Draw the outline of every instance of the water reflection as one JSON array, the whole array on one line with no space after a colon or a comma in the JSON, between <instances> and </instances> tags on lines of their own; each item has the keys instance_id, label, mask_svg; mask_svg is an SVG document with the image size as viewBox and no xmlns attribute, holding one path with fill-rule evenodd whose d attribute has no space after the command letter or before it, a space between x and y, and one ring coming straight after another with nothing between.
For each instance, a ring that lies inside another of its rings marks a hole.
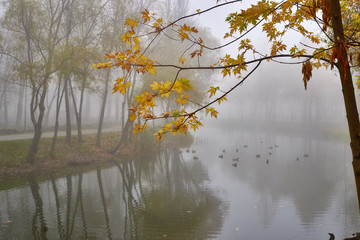
<instances>
[{"instance_id":1,"label":"water reflection","mask_svg":"<svg viewBox=\"0 0 360 240\"><path fill-rule=\"evenodd\" d=\"M43 204L39 191L39 186L35 179L35 177L31 175L30 177L29 175L29 184L34 201L35 205L35 211L33 215L32 222L32 234L35 240L36 239L47 239L46 235L47 227L45 221L45 219L43 209Z\"/></svg>"},{"instance_id":2,"label":"water reflection","mask_svg":"<svg viewBox=\"0 0 360 240\"><path fill-rule=\"evenodd\" d=\"M351 163L351 153L347 144L336 142L331 142L319 136L308 137L304 136L295 137L290 133L279 134L259 132L253 129L232 129L228 133L222 128L217 129L213 128L211 134L207 132L201 132L202 142L199 146L200 158L208 160L210 177L222 175L215 179L213 184L220 186L229 194L230 204L230 210L229 221L225 221L221 239L237 239L240 235L245 239L266 239L270 237L274 239L329 239L328 233L334 233L337 238L344 239L360 229L360 223L356 192ZM232 165L236 158L240 159L235 169ZM226 149L222 159L216 157ZM230 185L236 185L237 193L233 192L236 188ZM216 139L210 138L216 134ZM250 216L245 219L242 215Z\"/></svg>"},{"instance_id":3,"label":"water reflection","mask_svg":"<svg viewBox=\"0 0 360 240\"><path fill-rule=\"evenodd\" d=\"M271 131L266 132L250 129L230 130L213 128L201 131L194 145L183 149L166 148L155 156L149 155L145 148L138 148L140 158L113 162L111 167L97 168L93 171L69 175L59 178L53 177L46 181L39 181L35 176L29 176L27 186L12 189L0 192L0 239L165 239L325 239L329 239L329 232L335 235L337 239L356 238L355 234L360 230L360 221L355 184L352 170L350 149L346 143L334 142L317 135L311 137L292 133Z\"/></svg>"},{"instance_id":4,"label":"water reflection","mask_svg":"<svg viewBox=\"0 0 360 240\"><path fill-rule=\"evenodd\" d=\"M68 175L62 178L51 177L48 181L39 182L35 176L29 176L28 181L29 185L24 187L0 192L0 239L147 239L157 239L165 237L169 239L208 239L218 234L222 227L223 217L227 204L219 199L216 192L208 188L206 182L208 178L207 172L200 161L184 161L179 149L173 148L164 151L157 156L120 162L114 161L114 167L103 169L99 167L94 171L75 175Z\"/></svg>"}]
</instances>

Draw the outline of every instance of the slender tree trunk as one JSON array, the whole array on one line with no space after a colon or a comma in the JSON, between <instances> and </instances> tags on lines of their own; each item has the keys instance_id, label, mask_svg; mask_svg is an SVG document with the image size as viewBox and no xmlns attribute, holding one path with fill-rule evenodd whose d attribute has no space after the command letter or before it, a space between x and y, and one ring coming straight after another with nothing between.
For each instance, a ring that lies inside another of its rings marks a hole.
<instances>
[{"instance_id":1,"label":"slender tree trunk","mask_svg":"<svg viewBox=\"0 0 360 240\"><path fill-rule=\"evenodd\" d=\"M23 130L26 131L27 125L27 107L28 105L26 103L28 98L27 94L27 90L29 89L25 88L25 96L24 111L24 121Z\"/></svg>"},{"instance_id":2,"label":"slender tree trunk","mask_svg":"<svg viewBox=\"0 0 360 240\"><path fill-rule=\"evenodd\" d=\"M116 97L115 103L116 102L114 105L115 109L115 121L117 124L120 123L120 109L121 101L120 94L117 94Z\"/></svg>"},{"instance_id":3,"label":"slender tree trunk","mask_svg":"<svg viewBox=\"0 0 360 240\"><path fill-rule=\"evenodd\" d=\"M337 57L339 60L337 64L341 80L343 94L346 112L349 131L350 137L350 144L352 152L353 160L353 166L358 196L359 203L360 205L360 125L358 112L356 102L353 84L352 77L348 60L347 51L339 51L342 45L345 41L340 5L339 0L331 0L331 7L332 25L334 34L335 44L339 53L342 52L342 56Z\"/></svg>"},{"instance_id":4,"label":"slender tree trunk","mask_svg":"<svg viewBox=\"0 0 360 240\"><path fill-rule=\"evenodd\" d=\"M65 79L64 87L65 95L65 100L66 118L66 142L69 143L71 142L71 124L70 107L69 101L68 86L68 82L70 78L70 76L66 76Z\"/></svg>"},{"instance_id":5,"label":"slender tree trunk","mask_svg":"<svg viewBox=\"0 0 360 240\"><path fill-rule=\"evenodd\" d=\"M50 101L50 104L47 104L47 108L49 109L47 109L44 121L44 127L48 128L46 127L48 127L49 117L52 107L54 101L56 96L56 94L54 93Z\"/></svg>"},{"instance_id":6,"label":"slender tree trunk","mask_svg":"<svg viewBox=\"0 0 360 240\"><path fill-rule=\"evenodd\" d=\"M82 143L81 142L83 141L82 137L81 126L81 113L80 113L82 106L82 101L84 89L83 85L82 87L80 101L80 111L77 110L76 100L75 97L72 86L71 81L71 79L69 82L73 104L74 109L75 113L76 120L77 126L78 138L78 142Z\"/></svg>"},{"instance_id":7,"label":"slender tree trunk","mask_svg":"<svg viewBox=\"0 0 360 240\"><path fill-rule=\"evenodd\" d=\"M84 109L84 120L85 118L88 122L91 117L91 96L89 91L88 90L85 96L86 96L86 97Z\"/></svg>"},{"instance_id":8,"label":"slender tree trunk","mask_svg":"<svg viewBox=\"0 0 360 240\"><path fill-rule=\"evenodd\" d=\"M23 112L24 98L24 88L23 86L19 86L19 92L17 108L16 121L16 129L20 129L22 126L22 116Z\"/></svg>"},{"instance_id":9,"label":"slender tree trunk","mask_svg":"<svg viewBox=\"0 0 360 240\"><path fill-rule=\"evenodd\" d=\"M44 85L43 83L41 89L42 90L40 99L37 99L39 94L39 89L35 87L33 87L33 91L30 109L31 118L34 128L34 135L29 151L27 158L27 162L31 164L35 163L35 156L38 150L38 145L41 138L42 132L42 123L44 115L45 107L44 103L47 91L47 79L43 80ZM35 113L38 108L38 114ZM36 115L38 115L37 117L36 119Z\"/></svg>"},{"instance_id":10,"label":"slender tree trunk","mask_svg":"<svg viewBox=\"0 0 360 240\"><path fill-rule=\"evenodd\" d=\"M8 114L8 106L7 93L6 95L7 87L5 83L4 94L4 124L5 128L7 128L9 123Z\"/></svg>"},{"instance_id":11,"label":"slender tree trunk","mask_svg":"<svg viewBox=\"0 0 360 240\"><path fill-rule=\"evenodd\" d=\"M65 89L64 87L60 95L61 78L59 78L58 90L57 94L56 109L55 125L54 130L54 135L52 141L50 152L50 157L53 158L54 158L55 145L56 145L57 137L59 126L59 117L61 104L63 97Z\"/></svg>"},{"instance_id":12,"label":"slender tree trunk","mask_svg":"<svg viewBox=\"0 0 360 240\"><path fill-rule=\"evenodd\" d=\"M108 153L113 154L124 144L128 142L130 131L132 127L133 123L133 122L128 119L122 131L122 134L120 139L117 145L112 149L108 150Z\"/></svg>"},{"instance_id":13,"label":"slender tree trunk","mask_svg":"<svg viewBox=\"0 0 360 240\"><path fill-rule=\"evenodd\" d=\"M100 115L99 123L98 127L97 136L97 140L96 145L99 146L100 146L101 142L101 136L102 128L104 117L105 110L107 97L108 95L108 86L110 78L110 70L108 70L105 81L104 92L102 104Z\"/></svg>"},{"instance_id":14,"label":"slender tree trunk","mask_svg":"<svg viewBox=\"0 0 360 240\"><path fill-rule=\"evenodd\" d=\"M124 130L125 124L125 109L127 98L126 99L125 95L122 103L121 116L121 122L122 130Z\"/></svg>"}]
</instances>

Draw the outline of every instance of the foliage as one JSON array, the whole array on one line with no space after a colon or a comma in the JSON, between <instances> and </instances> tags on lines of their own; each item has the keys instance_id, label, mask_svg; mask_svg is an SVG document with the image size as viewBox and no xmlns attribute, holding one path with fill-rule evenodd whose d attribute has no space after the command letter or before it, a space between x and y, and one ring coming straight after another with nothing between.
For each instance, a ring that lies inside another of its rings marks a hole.
<instances>
[{"instance_id":1,"label":"foliage","mask_svg":"<svg viewBox=\"0 0 360 240\"><path fill-rule=\"evenodd\" d=\"M340 67L341 75L346 76L346 68L356 59L360 60L359 42L357 41L359 14L353 9L358 9L359 4L355 1L341 1L344 18L348 20L345 31L346 40L333 39L329 33L332 28L332 17L330 9L331 0L292 0L274 1L266 0L258 1L246 9L229 14L226 20L229 24L229 29L223 38L231 39L228 43L214 48L209 47L199 35L199 29L181 21L193 17L223 6L242 1L238 0L227 2L218 0L217 5L212 8L182 17L166 24L162 18L146 9L141 13L141 17L126 20L127 31L122 36L122 40L128 47L122 51L106 54L107 62L96 64L94 68L106 68L119 67L128 72L135 71L140 74L146 74L155 75L158 68L171 68L177 70L172 80L154 82L149 85L152 89L146 90L136 96L136 102L130 109L130 120L135 121L138 117L142 120L134 127L134 134L145 129L149 120L162 119L172 119L155 133L157 139L161 140L166 133L187 133L189 129L195 130L202 126L198 112L204 110L207 115L217 118L218 112L212 105L217 102L221 104L232 90L241 85L257 68L264 60L271 61L277 61L281 58L291 59L288 63L302 64L303 82L306 90L312 74L313 67ZM211 71L220 70L223 77L234 76L240 80L229 90L223 91L217 86L210 86L208 91L209 97L208 103L202 104L195 109L189 107L189 92L192 88L192 80L178 77L181 72L193 70L207 70ZM153 43L160 36L168 37L169 42L173 40L192 44L180 57L177 64L160 64L154 59L149 58L147 53ZM231 44L238 44L239 53L234 56L227 54L208 66L184 66L188 59L201 58L205 49L212 50L219 49ZM265 52L260 52L254 45L251 38L245 38L255 29L260 29L269 43L269 49ZM171 95L179 108L172 111L158 113L157 108L160 99L169 98ZM291 32L295 32L309 43L293 44L286 41L288 36ZM128 87L126 74L120 81L115 84L114 91L124 93ZM136 31L139 25L146 26L149 31L145 33ZM140 43L143 38L146 47L142 48ZM175 32L177 36L169 36L169 32ZM343 56L349 51L349 60ZM251 71L247 69L255 64ZM314 22L317 27L314 29Z\"/></svg>"}]
</instances>

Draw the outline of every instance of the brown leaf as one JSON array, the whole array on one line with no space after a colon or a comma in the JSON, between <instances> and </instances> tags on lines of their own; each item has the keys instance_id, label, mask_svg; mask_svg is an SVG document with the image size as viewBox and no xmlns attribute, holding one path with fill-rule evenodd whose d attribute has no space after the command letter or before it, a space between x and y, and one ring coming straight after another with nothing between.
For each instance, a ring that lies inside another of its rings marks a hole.
<instances>
[{"instance_id":1,"label":"brown leaf","mask_svg":"<svg viewBox=\"0 0 360 240\"><path fill-rule=\"evenodd\" d=\"M303 63L302 68L303 79L302 79L304 83L305 90L307 90L307 83L310 79L312 76L312 65L310 61L311 60L308 60Z\"/></svg>"}]
</instances>

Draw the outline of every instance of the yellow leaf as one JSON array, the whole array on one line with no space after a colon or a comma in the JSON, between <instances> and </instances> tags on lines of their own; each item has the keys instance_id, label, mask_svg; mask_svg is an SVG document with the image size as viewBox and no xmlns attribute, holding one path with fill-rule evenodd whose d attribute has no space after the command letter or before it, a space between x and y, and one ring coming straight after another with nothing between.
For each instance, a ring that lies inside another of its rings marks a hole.
<instances>
[{"instance_id":1,"label":"yellow leaf","mask_svg":"<svg viewBox=\"0 0 360 240\"><path fill-rule=\"evenodd\" d=\"M211 107L212 108L207 108L206 110L206 114L209 114L210 112L211 117L213 117L217 118L218 113L215 109Z\"/></svg>"},{"instance_id":2,"label":"yellow leaf","mask_svg":"<svg viewBox=\"0 0 360 240\"><path fill-rule=\"evenodd\" d=\"M180 61L183 65L185 61L185 58L179 58L179 63Z\"/></svg>"},{"instance_id":3,"label":"yellow leaf","mask_svg":"<svg viewBox=\"0 0 360 240\"><path fill-rule=\"evenodd\" d=\"M133 122L134 121L135 121L137 117L135 113L133 113L133 112L129 114L129 120Z\"/></svg>"},{"instance_id":4,"label":"yellow leaf","mask_svg":"<svg viewBox=\"0 0 360 240\"><path fill-rule=\"evenodd\" d=\"M216 91L219 90L219 87L217 87L211 86L209 90L208 89L208 93L210 93L209 99L210 98L216 94L214 93L218 92Z\"/></svg>"},{"instance_id":5,"label":"yellow leaf","mask_svg":"<svg viewBox=\"0 0 360 240\"><path fill-rule=\"evenodd\" d=\"M147 70L149 74L154 75L156 75L156 67L151 66L153 67L148 68L148 70Z\"/></svg>"},{"instance_id":6,"label":"yellow leaf","mask_svg":"<svg viewBox=\"0 0 360 240\"><path fill-rule=\"evenodd\" d=\"M151 19L149 15L149 11L146 9L142 12L141 12L143 20L144 20L144 24L145 23Z\"/></svg>"},{"instance_id":7,"label":"yellow leaf","mask_svg":"<svg viewBox=\"0 0 360 240\"><path fill-rule=\"evenodd\" d=\"M133 51L136 51L141 49L142 48L138 45L134 45L132 48Z\"/></svg>"},{"instance_id":8,"label":"yellow leaf","mask_svg":"<svg viewBox=\"0 0 360 240\"><path fill-rule=\"evenodd\" d=\"M171 123L167 123L163 128L163 130L167 132L172 128L172 124Z\"/></svg>"},{"instance_id":9,"label":"yellow leaf","mask_svg":"<svg viewBox=\"0 0 360 240\"><path fill-rule=\"evenodd\" d=\"M128 18L129 19L126 19L125 25L127 25L131 27L131 28L135 28L133 27L137 26L137 22L133 20Z\"/></svg>"}]
</instances>

